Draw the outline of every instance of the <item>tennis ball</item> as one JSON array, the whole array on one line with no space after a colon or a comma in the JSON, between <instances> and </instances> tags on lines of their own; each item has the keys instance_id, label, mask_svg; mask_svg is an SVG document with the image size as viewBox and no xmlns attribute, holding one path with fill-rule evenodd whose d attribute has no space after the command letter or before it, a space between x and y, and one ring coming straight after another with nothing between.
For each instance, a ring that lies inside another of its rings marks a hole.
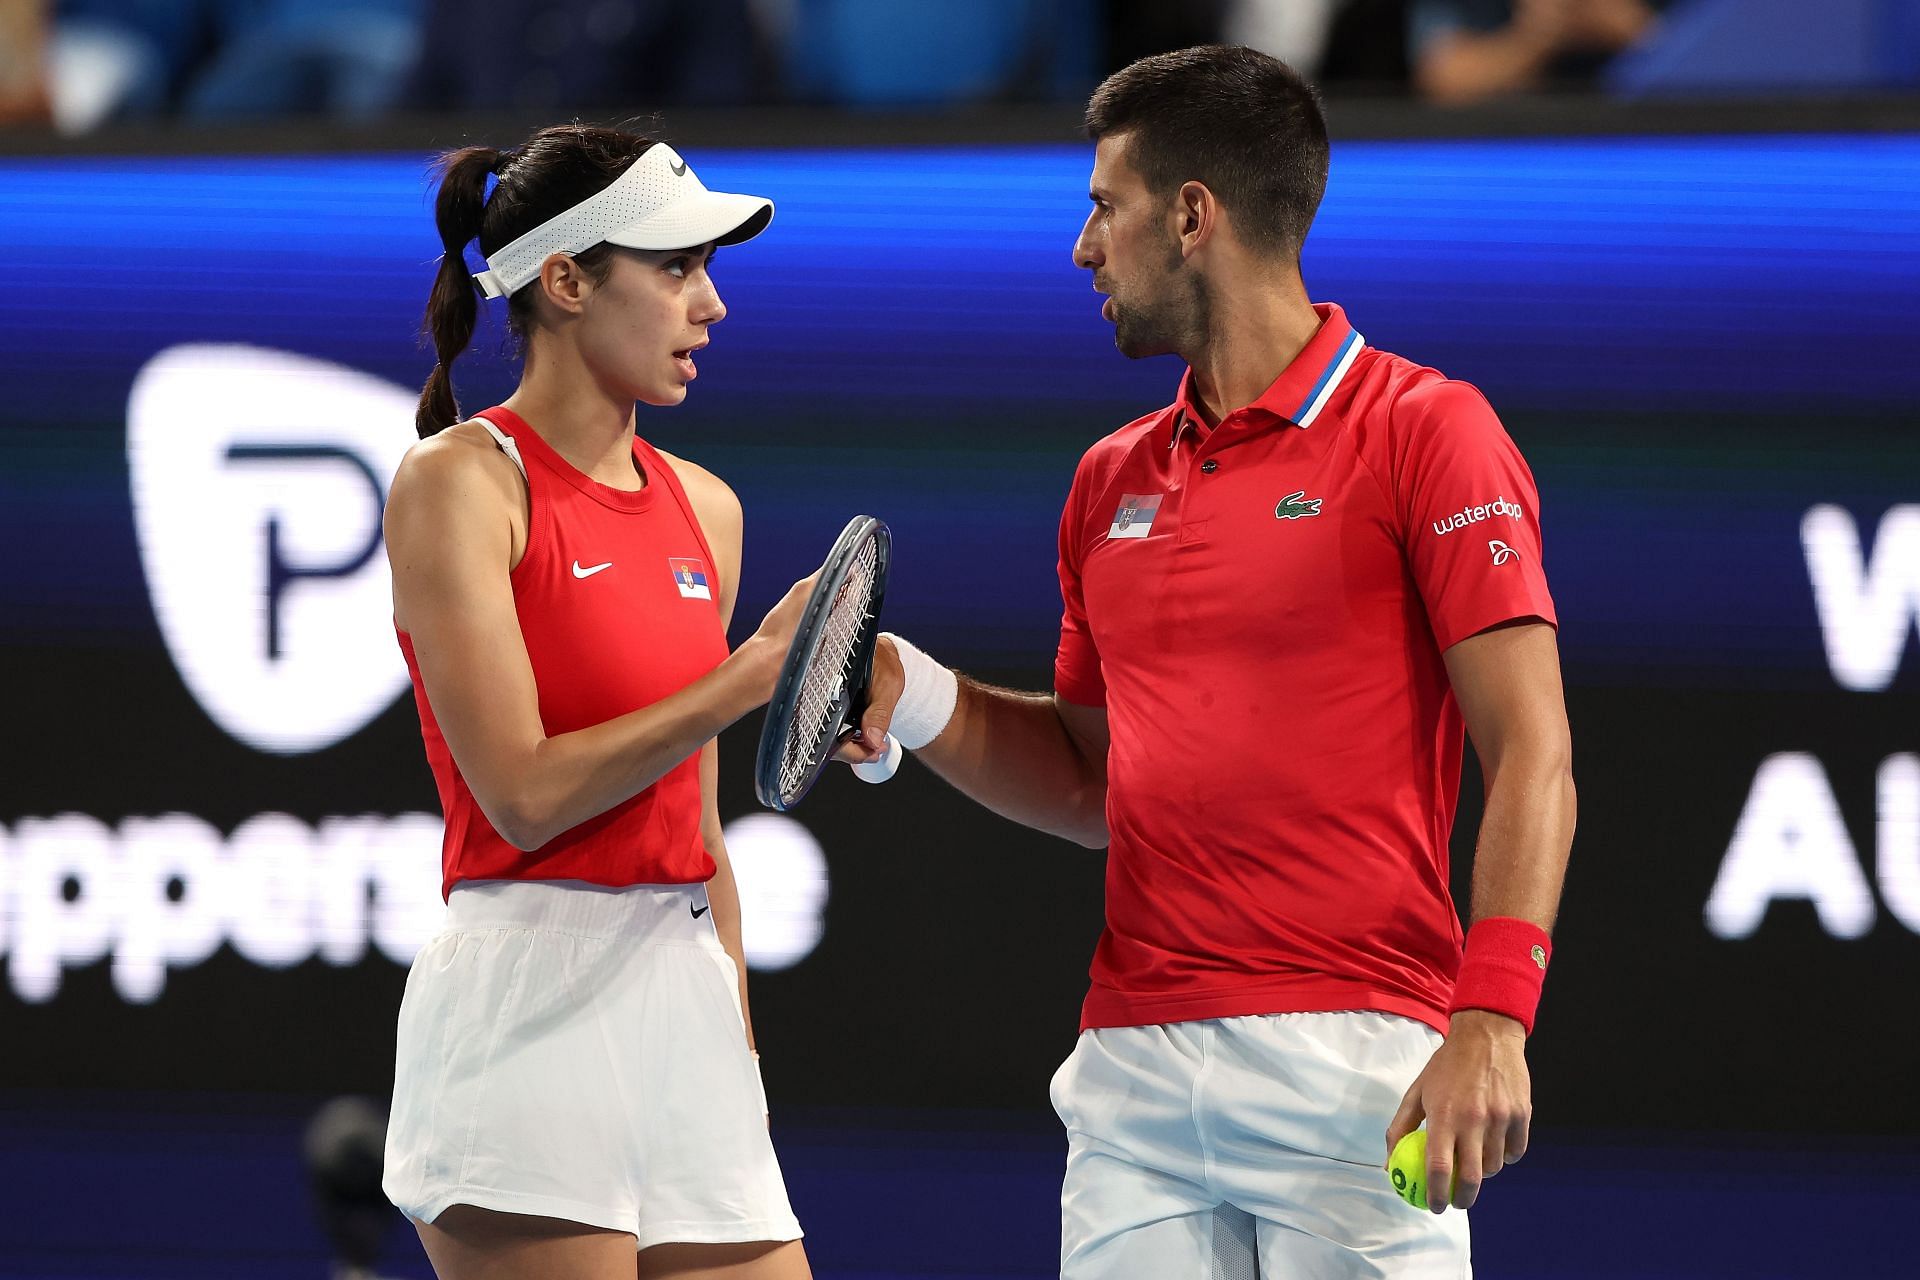
<instances>
[{"instance_id":1,"label":"tennis ball","mask_svg":"<svg viewBox=\"0 0 1920 1280\"><path fill-rule=\"evenodd\" d=\"M1417 1209L1428 1209L1426 1181L1427 1172L1428 1133L1423 1127L1407 1133L1395 1146L1388 1160L1388 1174L1396 1193L1404 1200ZM1456 1175L1450 1190L1458 1190Z\"/></svg>"}]
</instances>

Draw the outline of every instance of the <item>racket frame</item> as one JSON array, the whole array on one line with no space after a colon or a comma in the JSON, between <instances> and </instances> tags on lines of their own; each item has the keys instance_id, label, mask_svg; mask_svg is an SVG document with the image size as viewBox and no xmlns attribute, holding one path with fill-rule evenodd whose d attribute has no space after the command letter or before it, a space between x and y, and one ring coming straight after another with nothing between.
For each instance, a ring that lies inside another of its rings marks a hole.
<instances>
[{"instance_id":1,"label":"racket frame","mask_svg":"<svg viewBox=\"0 0 1920 1280\"><path fill-rule=\"evenodd\" d=\"M870 535L875 540L874 583L860 635L850 656L846 681L836 705L828 710L839 722L830 739L837 740L866 710L881 609L891 557L891 534L886 523L872 516L858 515L847 523L821 566L820 575L804 607L769 703L756 757L755 786L760 803L781 813L792 810L816 783L833 756L831 746L824 750L790 799L783 795L779 778L792 717L805 686L805 677L825 637L825 622L863 544Z\"/></svg>"}]
</instances>

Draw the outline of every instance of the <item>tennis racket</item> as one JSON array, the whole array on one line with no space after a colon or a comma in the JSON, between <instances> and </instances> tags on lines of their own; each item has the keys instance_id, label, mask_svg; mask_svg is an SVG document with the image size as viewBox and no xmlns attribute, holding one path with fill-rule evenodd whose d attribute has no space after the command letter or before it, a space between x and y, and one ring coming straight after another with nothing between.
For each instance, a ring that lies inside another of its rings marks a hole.
<instances>
[{"instance_id":1,"label":"tennis racket","mask_svg":"<svg viewBox=\"0 0 1920 1280\"><path fill-rule=\"evenodd\" d=\"M884 522L869 516L856 516L843 530L825 561L803 611L770 700L757 755L755 782L758 798L765 805L783 813L795 807L823 773L843 732L857 725L867 705L877 627L890 561L891 534Z\"/></svg>"}]
</instances>

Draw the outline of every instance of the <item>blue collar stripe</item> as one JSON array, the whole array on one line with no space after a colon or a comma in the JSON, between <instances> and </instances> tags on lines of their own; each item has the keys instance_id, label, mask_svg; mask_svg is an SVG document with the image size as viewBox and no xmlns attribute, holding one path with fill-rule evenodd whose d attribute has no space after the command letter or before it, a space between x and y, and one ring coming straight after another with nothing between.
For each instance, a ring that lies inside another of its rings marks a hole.
<instances>
[{"instance_id":1,"label":"blue collar stripe","mask_svg":"<svg viewBox=\"0 0 1920 1280\"><path fill-rule=\"evenodd\" d=\"M1364 345L1364 338L1356 331L1350 331L1348 336L1304 401L1291 417L1299 427L1306 428L1315 420Z\"/></svg>"}]
</instances>

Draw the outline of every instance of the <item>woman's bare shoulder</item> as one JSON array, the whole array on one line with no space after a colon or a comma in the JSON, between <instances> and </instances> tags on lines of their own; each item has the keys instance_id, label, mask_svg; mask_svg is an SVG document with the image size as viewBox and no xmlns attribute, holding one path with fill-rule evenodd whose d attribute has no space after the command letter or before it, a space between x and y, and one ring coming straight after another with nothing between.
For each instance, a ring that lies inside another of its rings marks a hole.
<instances>
[{"instance_id":1,"label":"woman's bare shoulder","mask_svg":"<svg viewBox=\"0 0 1920 1280\"><path fill-rule=\"evenodd\" d=\"M477 421L467 421L445 429L411 446L395 475L389 502L416 503L431 506L450 500L470 501L491 496L517 504L523 483L518 469Z\"/></svg>"},{"instance_id":2,"label":"woman's bare shoulder","mask_svg":"<svg viewBox=\"0 0 1920 1280\"><path fill-rule=\"evenodd\" d=\"M705 467L656 447L655 451L673 470L687 494L704 518L723 519L737 525L740 519L741 505L736 494L726 482Z\"/></svg>"}]
</instances>

